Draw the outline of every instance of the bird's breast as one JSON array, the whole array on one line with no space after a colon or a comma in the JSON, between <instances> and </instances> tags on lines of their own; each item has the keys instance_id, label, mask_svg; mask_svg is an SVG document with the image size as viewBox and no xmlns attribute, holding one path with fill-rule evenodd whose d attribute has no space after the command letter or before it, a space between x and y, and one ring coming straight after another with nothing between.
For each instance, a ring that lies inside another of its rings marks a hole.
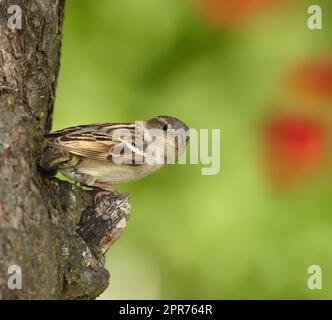
<instances>
[{"instance_id":1,"label":"bird's breast","mask_svg":"<svg viewBox=\"0 0 332 320\"><path fill-rule=\"evenodd\" d=\"M130 165L122 164L115 164L109 161L106 161L86 159L84 160L75 168L77 172L94 177L98 183L99 182L110 184L118 184L125 183L137 180L142 178L164 167L164 165L156 164L149 165L149 164Z\"/></svg>"}]
</instances>

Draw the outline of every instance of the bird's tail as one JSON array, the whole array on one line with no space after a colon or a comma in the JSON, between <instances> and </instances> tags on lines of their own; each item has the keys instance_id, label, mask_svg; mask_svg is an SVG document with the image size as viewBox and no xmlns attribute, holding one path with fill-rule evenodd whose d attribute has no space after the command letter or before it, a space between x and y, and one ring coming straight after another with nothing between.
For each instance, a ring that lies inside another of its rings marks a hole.
<instances>
[{"instance_id":1,"label":"bird's tail","mask_svg":"<svg viewBox=\"0 0 332 320\"><path fill-rule=\"evenodd\" d=\"M70 161L71 157L69 153L65 151L61 150L58 149L51 146L48 146L44 151L38 163L38 166L43 175L50 176L54 176L57 172L59 166L69 161Z\"/></svg>"}]
</instances>

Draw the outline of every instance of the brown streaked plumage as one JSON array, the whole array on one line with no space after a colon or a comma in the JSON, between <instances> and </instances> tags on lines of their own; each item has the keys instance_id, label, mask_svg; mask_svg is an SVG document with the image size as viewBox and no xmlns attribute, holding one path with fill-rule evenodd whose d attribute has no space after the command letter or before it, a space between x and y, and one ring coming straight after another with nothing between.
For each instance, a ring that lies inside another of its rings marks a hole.
<instances>
[{"instance_id":1,"label":"brown streaked plumage","mask_svg":"<svg viewBox=\"0 0 332 320\"><path fill-rule=\"evenodd\" d=\"M181 121L176 118L167 116L159 116L141 123L105 123L77 126L54 132L46 136L48 144L39 164L43 172L54 174L59 171L67 177L81 184L114 192L112 185L138 180L166 166L168 163L147 163L146 158L147 152L154 142L151 134L155 128L162 132L163 142L156 150L164 150L164 157L167 153L166 150L169 145L175 147L176 158L185 151L185 147L188 140L188 127ZM183 140L176 138L172 141L167 133L171 129L183 131L187 138Z\"/></svg>"}]
</instances>

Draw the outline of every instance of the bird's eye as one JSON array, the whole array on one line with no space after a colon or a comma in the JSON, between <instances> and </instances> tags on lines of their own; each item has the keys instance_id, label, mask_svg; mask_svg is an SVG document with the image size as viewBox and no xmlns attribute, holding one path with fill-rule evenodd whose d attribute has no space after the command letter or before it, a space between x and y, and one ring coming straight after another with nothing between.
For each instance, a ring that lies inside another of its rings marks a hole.
<instances>
[{"instance_id":1,"label":"bird's eye","mask_svg":"<svg viewBox=\"0 0 332 320\"><path fill-rule=\"evenodd\" d=\"M162 128L163 131L167 131L168 127L167 123L166 125L165 123Z\"/></svg>"}]
</instances>

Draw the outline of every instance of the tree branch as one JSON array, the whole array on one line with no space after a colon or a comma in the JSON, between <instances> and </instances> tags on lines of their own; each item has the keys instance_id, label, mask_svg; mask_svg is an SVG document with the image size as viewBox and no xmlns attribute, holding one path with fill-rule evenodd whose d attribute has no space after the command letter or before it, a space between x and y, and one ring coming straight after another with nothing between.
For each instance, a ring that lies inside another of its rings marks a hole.
<instances>
[{"instance_id":1,"label":"tree branch","mask_svg":"<svg viewBox=\"0 0 332 320\"><path fill-rule=\"evenodd\" d=\"M64 0L16 0L14 4L11 0L5 0L0 3L0 159L1 166L0 177L0 299L93 299L106 289L108 285L109 274L105 268L103 255L120 235L129 217L128 196L124 194L114 197L93 191L83 190L75 185L56 179L44 179L37 170L36 162L45 147L43 135L50 130L59 65L64 5ZM11 30L7 25L10 14L6 11L11 4L19 5L22 10L22 29ZM22 289L11 290L6 283L9 277L8 268L12 265L18 265L22 271Z\"/></svg>"}]
</instances>

